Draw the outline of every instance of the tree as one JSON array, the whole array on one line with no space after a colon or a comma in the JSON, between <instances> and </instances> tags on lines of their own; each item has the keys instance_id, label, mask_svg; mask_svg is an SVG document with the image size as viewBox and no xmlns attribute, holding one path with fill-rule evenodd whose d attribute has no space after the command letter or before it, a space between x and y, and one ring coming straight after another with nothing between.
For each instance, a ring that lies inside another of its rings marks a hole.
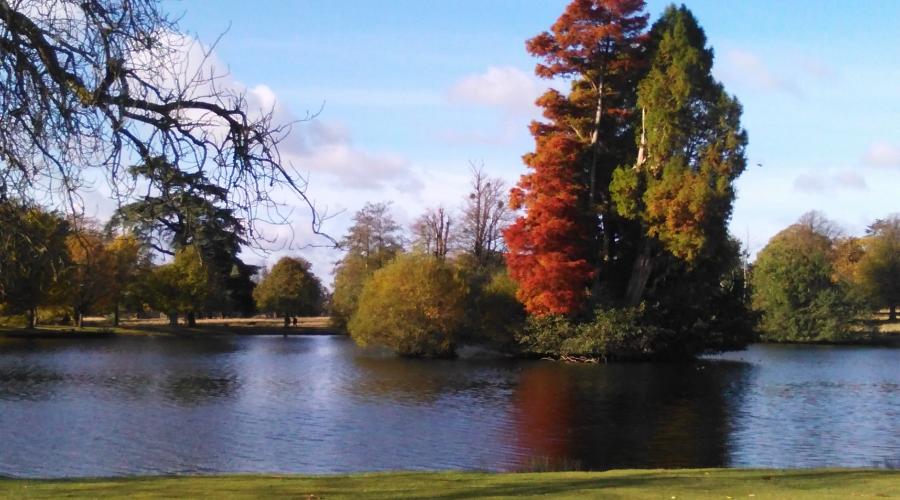
<instances>
[{"instance_id":1,"label":"tree","mask_svg":"<svg viewBox=\"0 0 900 500\"><path fill-rule=\"evenodd\" d=\"M177 250L191 246L198 250L216 282L215 293L210 296L209 308L199 305L202 309L225 312L235 309L252 310L252 288L249 280L256 268L243 263L238 256L242 246L246 243L247 228L244 221L238 219L233 209L227 207L228 192L208 179L202 172L194 173L183 172L162 158L153 158L131 168L133 175L146 178L149 182L146 195L140 200L120 207L109 222L110 228L119 227L138 236L145 245L164 255L174 255Z\"/></svg>"},{"instance_id":2,"label":"tree","mask_svg":"<svg viewBox=\"0 0 900 500\"><path fill-rule=\"evenodd\" d=\"M12 314L25 314L27 329L35 326L36 308L46 301L54 286L64 282L70 263L65 241L69 233L69 225L59 214L42 210L37 207L15 201L0 199L0 302L4 307L5 312Z\"/></svg>"},{"instance_id":3,"label":"tree","mask_svg":"<svg viewBox=\"0 0 900 500\"><path fill-rule=\"evenodd\" d=\"M526 210L505 232L509 273L518 285L518 296L532 316L565 315L568 319L549 319L539 328L546 333L556 325L601 322L620 316L635 319L635 332L649 332L648 325L673 334L660 335L652 345L674 357L741 345L750 337L739 247L726 231L735 194L733 182L745 167L746 135L740 124L741 107L711 75L713 56L701 27L687 8L670 7L647 34L642 1L573 0L549 32L529 41L528 49L542 60L536 71L540 76L569 78L572 84L567 95L552 89L538 100L547 121L532 123L536 151L523 157L530 170L510 193L511 207ZM590 344L575 337L570 346ZM577 337L586 329L572 327Z\"/></svg>"},{"instance_id":4,"label":"tree","mask_svg":"<svg viewBox=\"0 0 900 500\"><path fill-rule=\"evenodd\" d=\"M114 278L110 284L109 295L113 312L113 326L119 326L120 312L122 306L129 307L133 310L141 308L140 300L142 283L151 271L151 264L150 257L145 247L138 238L131 234L124 234L115 237L107 243L107 249L112 261L112 274Z\"/></svg>"},{"instance_id":5,"label":"tree","mask_svg":"<svg viewBox=\"0 0 900 500\"><path fill-rule=\"evenodd\" d=\"M617 217L611 210L608 186L614 168L633 156L633 126L630 121L635 93L634 86L643 62L643 33L647 21L642 0L573 0L549 31L527 41L529 53L541 58L535 73L544 78L564 77L573 80L568 96L550 89L537 102L543 109L547 122L532 122L531 131L536 143L535 152L523 157L531 172L522 177L510 196L511 208L527 210L504 233L508 249L507 262L511 276L519 285L518 296L532 315L573 314L584 310L589 288L598 276L598 266L613 261L609 254L619 237L616 233Z\"/></svg>"},{"instance_id":6,"label":"tree","mask_svg":"<svg viewBox=\"0 0 900 500\"><path fill-rule=\"evenodd\" d=\"M512 348L515 334L523 327L525 320L525 312L523 306L516 298L517 285L508 275L506 269L500 268L487 275L485 279L471 280L468 289L469 299L467 307L468 323L466 334L471 329L472 337L478 341L487 341L501 348Z\"/></svg>"},{"instance_id":7,"label":"tree","mask_svg":"<svg viewBox=\"0 0 900 500\"><path fill-rule=\"evenodd\" d=\"M414 237L414 246L441 259L445 258L450 250L451 243L454 236L451 232L452 218L444 206L428 210L413 223L412 230Z\"/></svg>"},{"instance_id":8,"label":"tree","mask_svg":"<svg viewBox=\"0 0 900 500\"><path fill-rule=\"evenodd\" d=\"M651 29L649 51L651 55L650 69L638 86L638 105L642 110L641 133L638 156L633 166L622 166L615 171L612 186L614 201L618 210L624 217L639 222L638 243L625 295L626 303L633 306L645 299L645 291L653 276L665 276L666 255L670 255L691 267L717 255L728 243L727 225L735 196L733 182L744 170L746 163L744 151L748 137L740 125L741 105L712 77L713 51L707 47L705 34L688 8L670 6Z\"/></svg>"},{"instance_id":9,"label":"tree","mask_svg":"<svg viewBox=\"0 0 900 500\"><path fill-rule=\"evenodd\" d=\"M253 292L259 310L284 316L286 327L291 316L302 316L318 314L321 308L322 296L322 287L318 278L313 275L310 263L302 258L283 257L275 264L271 270L262 280Z\"/></svg>"},{"instance_id":10,"label":"tree","mask_svg":"<svg viewBox=\"0 0 900 500\"><path fill-rule=\"evenodd\" d=\"M402 249L403 245L399 227L390 212L390 203L374 203L368 202L353 217L354 222L341 242L341 247L347 251L349 255L357 255L363 258L366 267L380 268Z\"/></svg>"},{"instance_id":11,"label":"tree","mask_svg":"<svg viewBox=\"0 0 900 500\"><path fill-rule=\"evenodd\" d=\"M821 232L821 228L800 221L775 235L759 254L754 265L752 277L753 287L753 307L762 314L761 329L766 338L773 340L789 341L806 340L834 340L846 337L859 313L859 306L853 299L848 283L836 280L833 265L833 241L828 232Z\"/></svg>"},{"instance_id":12,"label":"tree","mask_svg":"<svg viewBox=\"0 0 900 500\"><path fill-rule=\"evenodd\" d=\"M282 164L277 146L289 130L289 124L274 124L272 111L253 111L244 92L209 65L210 52L180 32L177 22L161 11L158 0L59 0L48 6L43 0L0 1L0 198L12 193L44 199L57 194L73 204L88 164L100 168L121 201L125 201L145 179L128 175L121 163L128 159L166 158L183 173L203 173L216 185L229 193L226 203L246 220L255 220L264 208L276 205L271 196L275 184L286 187L308 203L305 180ZM318 232L321 220L312 209L313 231Z\"/></svg>"},{"instance_id":13,"label":"tree","mask_svg":"<svg viewBox=\"0 0 900 500\"><path fill-rule=\"evenodd\" d=\"M155 268L148 279L149 301L153 308L164 313L169 317L170 326L176 326L179 313L185 313L187 326L192 327L196 326L196 313L214 291L214 281L209 268L203 261L199 250L192 246L188 246L176 252L174 260L170 263L161 265Z\"/></svg>"},{"instance_id":14,"label":"tree","mask_svg":"<svg viewBox=\"0 0 900 500\"><path fill-rule=\"evenodd\" d=\"M512 214L506 201L506 183L501 179L488 177L481 165L471 164L471 190L465 203L459 229L460 239L464 250L472 254L480 265L485 265L495 262L503 249L502 231L511 223Z\"/></svg>"},{"instance_id":15,"label":"tree","mask_svg":"<svg viewBox=\"0 0 900 500\"><path fill-rule=\"evenodd\" d=\"M367 281L359 298L359 306L349 323L349 332L353 339L362 346L376 345L388 347L403 356L443 357L453 355L458 334L466 315L465 304L465 287L448 264L433 256L421 254L406 254L400 256L383 268L375 272L371 279Z\"/></svg>"},{"instance_id":16,"label":"tree","mask_svg":"<svg viewBox=\"0 0 900 500\"><path fill-rule=\"evenodd\" d=\"M895 214L877 221L868 228L868 235L863 239L864 251L858 263L858 276L859 282L870 302L879 307L887 307L889 311L889 321L897 321L897 306L900 301L900 214Z\"/></svg>"},{"instance_id":17,"label":"tree","mask_svg":"<svg viewBox=\"0 0 900 500\"><path fill-rule=\"evenodd\" d=\"M71 266L65 286L74 315L77 326L82 328L84 315L99 312L98 307L110 304L113 300L111 296L117 286L116 265L113 255L109 252L107 244L99 230L89 227L82 227L81 230L71 232L66 241L71 262ZM85 222L76 225L84 226Z\"/></svg>"},{"instance_id":18,"label":"tree","mask_svg":"<svg viewBox=\"0 0 900 500\"><path fill-rule=\"evenodd\" d=\"M510 275L518 284L517 296L532 315L569 314L577 312L583 304L594 271L590 263L590 250L588 244L590 236L589 221L582 209L585 189L571 180L579 175L573 164L578 156L578 144L570 138L560 135L540 133L537 138L537 153L526 155L526 162L535 172L523 176L518 185L511 193L510 202L514 211L525 207L526 215L518 218L503 234L508 247L507 262Z\"/></svg>"},{"instance_id":19,"label":"tree","mask_svg":"<svg viewBox=\"0 0 900 500\"><path fill-rule=\"evenodd\" d=\"M366 280L376 271L393 259L403 249L400 228L391 214L389 203L366 203L364 207L353 216L354 223L341 243L347 254L336 264L332 301L332 319L337 327L345 327L356 310L359 296Z\"/></svg>"}]
</instances>

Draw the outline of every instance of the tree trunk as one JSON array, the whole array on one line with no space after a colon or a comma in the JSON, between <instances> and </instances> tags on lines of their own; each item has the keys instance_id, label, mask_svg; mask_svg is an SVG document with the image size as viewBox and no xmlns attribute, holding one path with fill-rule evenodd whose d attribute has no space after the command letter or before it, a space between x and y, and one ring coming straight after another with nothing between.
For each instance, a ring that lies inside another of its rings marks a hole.
<instances>
[{"instance_id":1,"label":"tree trunk","mask_svg":"<svg viewBox=\"0 0 900 500\"><path fill-rule=\"evenodd\" d=\"M889 310L889 321L896 321L897 319L897 313L896 308L897 310L897 305L895 304L891 304Z\"/></svg>"},{"instance_id":2,"label":"tree trunk","mask_svg":"<svg viewBox=\"0 0 900 500\"><path fill-rule=\"evenodd\" d=\"M652 270L651 245L650 240L645 237L642 241L639 254L636 256L626 292L626 303L630 306L637 306L641 301Z\"/></svg>"},{"instance_id":3,"label":"tree trunk","mask_svg":"<svg viewBox=\"0 0 900 500\"><path fill-rule=\"evenodd\" d=\"M30 308L25 312L26 322L26 329L34 329L36 325L36 312L34 308Z\"/></svg>"},{"instance_id":4,"label":"tree trunk","mask_svg":"<svg viewBox=\"0 0 900 500\"><path fill-rule=\"evenodd\" d=\"M187 326L190 328L194 328L197 326L195 313L193 311L189 311L186 316Z\"/></svg>"},{"instance_id":5,"label":"tree trunk","mask_svg":"<svg viewBox=\"0 0 900 500\"><path fill-rule=\"evenodd\" d=\"M600 153L600 128L603 112L603 100L604 82L601 74L597 87L598 96L591 139L592 156L589 177L589 209L594 217L600 217L603 221L600 237L600 246L595 265L595 270L599 269L609 254L609 234L607 220L608 209L602 215L595 213L597 201L596 196L597 172ZM591 288L593 294L599 293L601 273L596 271Z\"/></svg>"},{"instance_id":6,"label":"tree trunk","mask_svg":"<svg viewBox=\"0 0 900 500\"><path fill-rule=\"evenodd\" d=\"M590 209L594 210L595 198L596 176L597 166L599 159L600 139L599 141L600 126L603 110L603 97L604 83L601 76L597 86L598 95L597 104L594 121L594 128L591 135L592 159L591 163L589 183L590 188L589 195Z\"/></svg>"}]
</instances>

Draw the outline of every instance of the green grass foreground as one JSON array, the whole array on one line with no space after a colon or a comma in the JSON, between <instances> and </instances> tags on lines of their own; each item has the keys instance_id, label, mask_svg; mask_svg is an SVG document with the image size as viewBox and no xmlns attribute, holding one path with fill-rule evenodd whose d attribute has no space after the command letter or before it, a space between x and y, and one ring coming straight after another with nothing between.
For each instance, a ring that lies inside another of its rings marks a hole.
<instances>
[{"instance_id":1,"label":"green grass foreground","mask_svg":"<svg viewBox=\"0 0 900 500\"><path fill-rule=\"evenodd\" d=\"M0 480L0 498L89 498L104 497L152 498L169 497L257 498L387 498L436 499L526 497L642 499L762 499L885 498L900 497L900 471L848 469L816 470L683 469L679 470L621 470L602 472L521 473L505 474L456 472L421 473L381 473L315 476L266 476L244 475L218 476L152 477L114 479L64 480Z\"/></svg>"}]
</instances>

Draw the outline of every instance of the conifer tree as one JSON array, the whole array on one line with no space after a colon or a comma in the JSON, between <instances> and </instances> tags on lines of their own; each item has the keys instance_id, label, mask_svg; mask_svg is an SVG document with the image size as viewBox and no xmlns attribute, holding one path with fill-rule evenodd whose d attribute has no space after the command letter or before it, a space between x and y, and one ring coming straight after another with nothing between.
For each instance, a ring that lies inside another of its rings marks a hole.
<instances>
[{"instance_id":1,"label":"conifer tree","mask_svg":"<svg viewBox=\"0 0 900 500\"><path fill-rule=\"evenodd\" d=\"M592 279L599 277L597 265L611 262L610 253L616 240L616 216L610 209L608 185L612 171L633 148L630 114L633 110L634 86L642 63L643 35L647 20L643 0L574 0L551 29L528 41L527 50L542 60L535 69L539 77L550 78L565 77L573 81L568 95L550 89L537 102L544 110L545 122L533 122L530 128L537 147L523 159L532 172L523 176L511 194L511 208L527 210L505 233L510 274L519 283L519 297L531 314L573 314L583 307Z\"/></svg>"},{"instance_id":2,"label":"conifer tree","mask_svg":"<svg viewBox=\"0 0 900 500\"><path fill-rule=\"evenodd\" d=\"M627 304L635 305L645 298L645 290L652 275L666 270L659 268L664 258L671 256L689 266L716 256L728 243L727 225L735 196L733 182L745 167L746 134L740 126L741 105L711 75L713 52L706 45L705 33L687 8L670 6L651 30L650 52L652 57L650 69L639 85L638 104L642 111L642 125L637 162L632 166L623 166L616 170L612 185L617 210L624 216L640 223L640 241L625 295Z\"/></svg>"}]
</instances>

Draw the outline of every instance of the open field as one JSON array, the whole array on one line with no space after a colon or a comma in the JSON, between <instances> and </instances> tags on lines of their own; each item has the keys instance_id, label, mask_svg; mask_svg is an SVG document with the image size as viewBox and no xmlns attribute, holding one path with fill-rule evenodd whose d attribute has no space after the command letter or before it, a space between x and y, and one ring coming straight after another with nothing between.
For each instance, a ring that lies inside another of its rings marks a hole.
<instances>
[{"instance_id":1,"label":"open field","mask_svg":"<svg viewBox=\"0 0 900 500\"><path fill-rule=\"evenodd\" d=\"M873 315L873 320L878 326L880 332L887 334L900 334L900 319L893 321L889 321L889 312L885 309Z\"/></svg>"},{"instance_id":2,"label":"open field","mask_svg":"<svg viewBox=\"0 0 900 500\"><path fill-rule=\"evenodd\" d=\"M660 499L721 499L784 498L798 499L895 498L900 496L900 472L881 470L811 470L684 469L680 470L620 470L592 473L579 472L498 474L450 472L428 473L383 473L329 476L239 476L160 477L76 480L0 480L0 498L126 498L195 497L233 498L393 498L430 499L534 497L571 498Z\"/></svg>"}]
</instances>

